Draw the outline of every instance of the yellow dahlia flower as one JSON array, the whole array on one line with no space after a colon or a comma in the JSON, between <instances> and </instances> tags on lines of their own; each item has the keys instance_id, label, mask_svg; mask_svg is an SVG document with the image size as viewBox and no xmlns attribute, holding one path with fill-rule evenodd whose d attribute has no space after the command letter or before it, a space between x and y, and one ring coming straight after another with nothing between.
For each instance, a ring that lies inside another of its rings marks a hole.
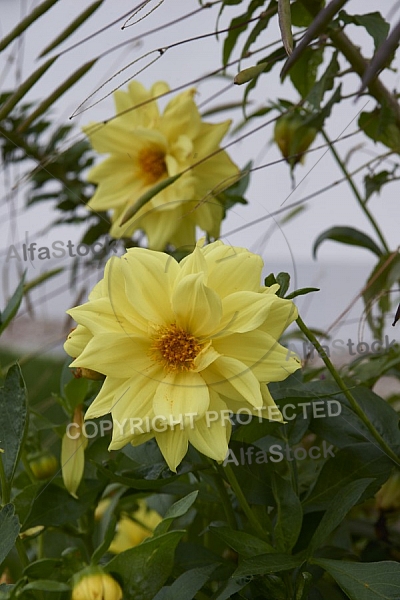
<instances>
[{"instance_id":1,"label":"yellow dahlia flower","mask_svg":"<svg viewBox=\"0 0 400 600\"><path fill-rule=\"evenodd\" d=\"M109 153L108 158L90 170L88 180L99 185L88 206L94 210L104 211L113 210L110 234L116 238L129 237L137 230L145 230L150 248L163 250L168 242L177 247L188 246L192 249L196 241L195 230L197 226L214 238L219 237L220 225L223 215L223 206L215 196L238 179L239 170L223 150L182 175L177 181L160 192L125 224L120 226L127 211L142 195L164 179L181 173L217 150L230 125L230 121L214 124L203 122L194 101L195 89L186 90L172 99L161 115L154 98L168 91L168 84L159 81L148 91L139 83L134 81L129 84L128 92L118 91L114 93L116 112L121 116L103 125L92 122L84 129L94 149L100 153ZM133 107L150 100L148 104L129 111Z\"/></svg>"},{"instance_id":2,"label":"yellow dahlia flower","mask_svg":"<svg viewBox=\"0 0 400 600\"><path fill-rule=\"evenodd\" d=\"M117 449L129 442L136 445L155 437L169 468L175 472L187 451L189 442L202 453L218 461L223 461L227 453L230 434L230 415L244 413L248 419L253 415L282 421L282 417L269 392L266 383L282 380L300 367L300 361L277 342L283 331L297 316L297 310L293 302L276 297L278 285L268 288L259 285L263 265L262 258L243 248L232 247L218 241L203 247L200 241L193 252L179 263L169 255L141 248L131 248L121 257L112 257L106 264L104 279L97 284L86 304L67 311L79 323L64 345L66 352L75 358L70 367L92 368L106 376L102 389L87 411L85 418L94 418L111 412L114 425L110 449Z\"/></svg>"}]
</instances>

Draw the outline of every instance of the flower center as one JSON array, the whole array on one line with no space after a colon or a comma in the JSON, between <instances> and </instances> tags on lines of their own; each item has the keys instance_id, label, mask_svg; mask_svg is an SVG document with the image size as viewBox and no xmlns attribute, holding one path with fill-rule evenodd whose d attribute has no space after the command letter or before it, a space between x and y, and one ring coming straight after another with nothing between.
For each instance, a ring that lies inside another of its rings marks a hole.
<instances>
[{"instance_id":1,"label":"flower center","mask_svg":"<svg viewBox=\"0 0 400 600\"><path fill-rule=\"evenodd\" d=\"M142 176L148 184L155 184L163 175L167 174L167 170L165 160L165 154L162 150L151 148L143 148L140 152L138 157L140 168L140 172Z\"/></svg>"},{"instance_id":2,"label":"flower center","mask_svg":"<svg viewBox=\"0 0 400 600\"><path fill-rule=\"evenodd\" d=\"M162 364L170 372L177 372L188 371L194 368L194 360L203 348L200 342L191 334L173 324L159 328L154 337L154 342L151 348L152 358Z\"/></svg>"}]
</instances>

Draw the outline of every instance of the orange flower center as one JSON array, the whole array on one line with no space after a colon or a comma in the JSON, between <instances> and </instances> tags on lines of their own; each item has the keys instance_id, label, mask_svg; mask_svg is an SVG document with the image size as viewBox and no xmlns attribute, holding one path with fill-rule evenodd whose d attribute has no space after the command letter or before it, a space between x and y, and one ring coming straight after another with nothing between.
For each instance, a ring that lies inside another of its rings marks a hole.
<instances>
[{"instance_id":1,"label":"orange flower center","mask_svg":"<svg viewBox=\"0 0 400 600\"><path fill-rule=\"evenodd\" d=\"M161 363L168 372L177 372L188 371L194 368L194 360L202 349L200 342L191 334L173 324L159 328L154 338L154 342L151 348L151 354L153 359Z\"/></svg>"},{"instance_id":2,"label":"orange flower center","mask_svg":"<svg viewBox=\"0 0 400 600\"><path fill-rule=\"evenodd\" d=\"M162 150L153 148L143 148L140 152L138 157L140 172L147 184L154 184L163 176L167 174L167 169L165 161L165 154Z\"/></svg>"}]
</instances>

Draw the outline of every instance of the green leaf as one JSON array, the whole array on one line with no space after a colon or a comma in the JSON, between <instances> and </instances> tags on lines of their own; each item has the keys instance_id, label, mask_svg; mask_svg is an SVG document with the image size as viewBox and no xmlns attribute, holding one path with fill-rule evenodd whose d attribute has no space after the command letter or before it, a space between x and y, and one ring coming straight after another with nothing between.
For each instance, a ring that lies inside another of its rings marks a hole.
<instances>
[{"instance_id":1,"label":"green leaf","mask_svg":"<svg viewBox=\"0 0 400 600\"><path fill-rule=\"evenodd\" d=\"M69 381L64 387L64 392L63 396L65 397L69 410L72 414L75 408L79 405L83 403L88 392L89 386L89 379L83 378L74 378Z\"/></svg>"},{"instance_id":2,"label":"green leaf","mask_svg":"<svg viewBox=\"0 0 400 600\"><path fill-rule=\"evenodd\" d=\"M193 600L196 596L196 594L204 585L208 581L209 577L216 568L215 564L214 564L192 569L184 573L177 578L171 586L164 588L155 596L154 600Z\"/></svg>"},{"instance_id":3,"label":"green leaf","mask_svg":"<svg viewBox=\"0 0 400 600\"><path fill-rule=\"evenodd\" d=\"M284 298L287 299L292 299L298 296L305 295L313 292L317 292L321 290L318 288L306 287L308 288L301 288L289 294Z\"/></svg>"},{"instance_id":4,"label":"green leaf","mask_svg":"<svg viewBox=\"0 0 400 600\"><path fill-rule=\"evenodd\" d=\"M400 596L400 564L397 562L389 561L362 563L318 558L313 560L313 563L325 569L336 581L351 600L398 600Z\"/></svg>"},{"instance_id":5,"label":"green leaf","mask_svg":"<svg viewBox=\"0 0 400 600\"><path fill-rule=\"evenodd\" d=\"M17 26L6 36L0 41L0 52L4 50L11 42L19 36L33 23L43 14L49 10L58 0L46 0L40 4L33 10L23 19L19 22Z\"/></svg>"},{"instance_id":6,"label":"green leaf","mask_svg":"<svg viewBox=\"0 0 400 600\"><path fill-rule=\"evenodd\" d=\"M146 192L136 201L134 205L129 208L124 215L120 225L122 226L126 224L130 219L136 215L139 210L155 196L167 187L171 185L180 178L183 172L167 178L159 182L153 186Z\"/></svg>"},{"instance_id":7,"label":"green leaf","mask_svg":"<svg viewBox=\"0 0 400 600\"><path fill-rule=\"evenodd\" d=\"M256 23L256 24L249 34L243 47L241 53L241 57L247 57L251 47L257 40L260 34L266 29L268 25L270 20L274 17L277 11L277 0L271 0L267 7L263 11L263 16L260 15L260 19ZM258 2L258 3L261 7L265 2ZM257 0L255 0L255 5L257 2Z\"/></svg>"},{"instance_id":8,"label":"green leaf","mask_svg":"<svg viewBox=\"0 0 400 600\"><path fill-rule=\"evenodd\" d=\"M314 109L319 109L323 100L326 91L333 89L336 75L338 74L340 67L337 57L339 53L335 52L332 57L328 66L319 80L312 87L307 97L307 101L312 105Z\"/></svg>"},{"instance_id":9,"label":"green leaf","mask_svg":"<svg viewBox=\"0 0 400 600\"><path fill-rule=\"evenodd\" d=\"M321 243L326 240L332 240L340 243L357 246L368 249L379 257L382 256L383 252L373 240L367 235L361 231L351 227L343 226L336 226L327 230L320 234L314 243L313 248L313 257L316 257L317 250Z\"/></svg>"},{"instance_id":10,"label":"green leaf","mask_svg":"<svg viewBox=\"0 0 400 600\"><path fill-rule=\"evenodd\" d=\"M326 440L340 448L359 443L363 444L368 441L372 444L376 444L375 439L353 410L345 397L341 394L333 397L340 403L340 413L333 417L325 418L314 418L310 424L310 430ZM363 411L382 437L391 446L400 446L399 416L389 403L381 398L371 390L362 386L352 388L352 394ZM319 385L310 387L318 394ZM332 413L338 413L337 409L333 406ZM323 414L329 414L327 406ZM335 339L334 343L342 340Z\"/></svg>"},{"instance_id":11,"label":"green leaf","mask_svg":"<svg viewBox=\"0 0 400 600\"><path fill-rule=\"evenodd\" d=\"M65 40L81 26L92 14L100 7L104 0L98 0L94 2L86 9L75 19L48 45L44 49L38 57L41 58L52 50L60 44Z\"/></svg>"},{"instance_id":12,"label":"green leaf","mask_svg":"<svg viewBox=\"0 0 400 600\"><path fill-rule=\"evenodd\" d=\"M96 63L98 59L96 58L87 62L75 71L59 86L51 93L45 96L46 97L18 128L18 133L21 133L27 130L32 123L40 116L48 110L56 101L86 74Z\"/></svg>"},{"instance_id":13,"label":"green leaf","mask_svg":"<svg viewBox=\"0 0 400 600\"><path fill-rule=\"evenodd\" d=\"M301 565L304 561L301 557L277 553L275 554L267 554L254 557L243 561L233 575L235 577L245 577L257 575L261 575L295 569Z\"/></svg>"},{"instance_id":14,"label":"green leaf","mask_svg":"<svg viewBox=\"0 0 400 600\"><path fill-rule=\"evenodd\" d=\"M284 297L289 287L290 283L290 275L285 272L281 272L276 276L272 273L267 276L264 280L264 284L266 287L270 287L278 283L280 287L276 294L280 297Z\"/></svg>"},{"instance_id":15,"label":"green leaf","mask_svg":"<svg viewBox=\"0 0 400 600\"><path fill-rule=\"evenodd\" d=\"M174 503L167 511L163 519L157 526L154 531L154 536L158 536L163 534L167 532L174 519L178 518L186 514L195 501L198 494L198 490L192 492L183 498Z\"/></svg>"},{"instance_id":16,"label":"green leaf","mask_svg":"<svg viewBox=\"0 0 400 600\"><path fill-rule=\"evenodd\" d=\"M76 500L65 490L53 484L47 484L41 488L34 500L29 514L22 527L23 530L40 525L49 527L51 526L55 527L74 523L84 514L87 508L81 498L80 502Z\"/></svg>"},{"instance_id":17,"label":"green leaf","mask_svg":"<svg viewBox=\"0 0 400 600\"><path fill-rule=\"evenodd\" d=\"M270 544L252 535L242 531L237 531L225 526L219 527L211 525L209 530L236 552L245 558L249 558L263 554L274 553L277 551Z\"/></svg>"},{"instance_id":18,"label":"green leaf","mask_svg":"<svg viewBox=\"0 0 400 600\"><path fill-rule=\"evenodd\" d=\"M362 497L363 500L372 496L387 479L393 467L393 462L384 454L380 448L370 443L359 443L335 452L334 458L329 458L323 467L313 488L303 503L303 508L305 512L321 510L326 510L330 504L332 497L337 494L355 479L371 479L375 480L367 488Z\"/></svg>"},{"instance_id":19,"label":"green leaf","mask_svg":"<svg viewBox=\"0 0 400 600\"><path fill-rule=\"evenodd\" d=\"M65 592L70 591L71 587L68 584L52 580L39 580L32 582L23 587L24 592L32 590L44 591L51 592Z\"/></svg>"},{"instance_id":20,"label":"green leaf","mask_svg":"<svg viewBox=\"0 0 400 600\"><path fill-rule=\"evenodd\" d=\"M395 115L393 113L390 108L380 107L369 113L365 112L361 112L358 122L359 127L363 130L366 135L376 142L380 142L396 152L400 152L400 130L397 124Z\"/></svg>"},{"instance_id":21,"label":"green leaf","mask_svg":"<svg viewBox=\"0 0 400 600\"><path fill-rule=\"evenodd\" d=\"M114 513L110 518L102 543L97 547L92 556L91 560L92 564L97 564L101 558L107 551L111 544L115 535L117 522L117 518Z\"/></svg>"},{"instance_id":22,"label":"green leaf","mask_svg":"<svg viewBox=\"0 0 400 600\"><path fill-rule=\"evenodd\" d=\"M282 298L284 297L289 287L290 283L290 276L288 273L284 272L280 272L276 277L276 282L280 285L280 289L278 290L277 295Z\"/></svg>"},{"instance_id":23,"label":"green leaf","mask_svg":"<svg viewBox=\"0 0 400 600\"><path fill-rule=\"evenodd\" d=\"M361 479L351 482L345 487L340 490L332 499L325 513L313 535L308 547L308 556L311 556L318 548L324 544L329 536L343 520L352 507L358 502L361 496L366 489L374 480L370 479Z\"/></svg>"},{"instance_id":24,"label":"green leaf","mask_svg":"<svg viewBox=\"0 0 400 600\"><path fill-rule=\"evenodd\" d=\"M364 177L365 193L365 199L367 200L375 193L380 194L381 189L386 183L390 182L391 173L385 170L380 172L373 175L367 175Z\"/></svg>"},{"instance_id":25,"label":"green leaf","mask_svg":"<svg viewBox=\"0 0 400 600\"><path fill-rule=\"evenodd\" d=\"M0 544L0 564L3 562L13 547L20 531L20 525L17 517L14 513L14 506L11 504L6 504L0 511L0 529L1 533Z\"/></svg>"},{"instance_id":26,"label":"green leaf","mask_svg":"<svg viewBox=\"0 0 400 600\"><path fill-rule=\"evenodd\" d=\"M264 0L252 0L249 5L248 9L245 13L234 18L230 23L229 30L224 42L223 49L223 66L226 66L233 50L240 35L248 28L249 22L257 8L258 8L264 5ZM238 4L241 0L237 1L231 3Z\"/></svg>"},{"instance_id":27,"label":"green leaf","mask_svg":"<svg viewBox=\"0 0 400 600\"><path fill-rule=\"evenodd\" d=\"M57 57L55 57L47 60L44 64L39 67L25 80L20 84L7 100L0 108L0 121L4 120L16 105L24 96L52 65L55 61Z\"/></svg>"},{"instance_id":28,"label":"green leaf","mask_svg":"<svg viewBox=\"0 0 400 600\"><path fill-rule=\"evenodd\" d=\"M368 13L360 15L349 15L343 10L341 10L338 16L341 21L346 24L355 24L353 25L364 27L374 41L375 52L381 44L385 41L389 33L390 27L389 23L387 22L379 12Z\"/></svg>"},{"instance_id":29,"label":"green leaf","mask_svg":"<svg viewBox=\"0 0 400 600\"><path fill-rule=\"evenodd\" d=\"M294 26L301 27L309 27L314 19L313 14L308 8L311 4L316 13L322 9L324 5L324 0L314 0L307 3L307 8L298 0L291 4L291 10L292 22Z\"/></svg>"},{"instance_id":30,"label":"green leaf","mask_svg":"<svg viewBox=\"0 0 400 600\"><path fill-rule=\"evenodd\" d=\"M294 86L301 96L302 98L306 98L311 91L316 82L318 69L323 60L324 49L322 48L307 48L295 65L292 68L289 73L290 78Z\"/></svg>"},{"instance_id":31,"label":"green leaf","mask_svg":"<svg viewBox=\"0 0 400 600\"><path fill-rule=\"evenodd\" d=\"M23 441L26 432L27 424L27 403L26 390L20 367L16 364L11 367L8 372L4 383L4 387L0 388L0 447L3 451L2 456L2 460L6 478L10 482L12 481L19 459Z\"/></svg>"},{"instance_id":32,"label":"green leaf","mask_svg":"<svg viewBox=\"0 0 400 600\"><path fill-rule=\"evenodd\" d=\"M385 315L391 310L391 304L389 290L400 281L400 255L396 250L392 253L383 255L373 269L363 289L363 298L366 308L367 321L377 339L381 339L385 322ZM381 313L375 316L371 306L375 305Z\"/></svg>"},{"instance_id":33,"label":"green leaf","mask_svg":"<svg viewBox=\"0 0 400 600\"><path fill-rule=\"evenodd\" d=\"M24 569L24 573L27 577L35 579L51 577L56 569L62 565L62 561L60 559L56 559L44 558L31 563Z\"/></svg>"},{"instance_id":34,"label":"green leaf","mask_svg":"<svg viewBox=\"0 0 400 600\"><path fill-rule=\"evenodd\" d=\"M175 549L185 531L172 531L156 538L152 538L133 548L121 553L110 561L104 568L109 573L119 575L124 582L124 592L127 597L137 600L153 600L156 594L164 584L171 573L173 566Z\"/></svg>"},{"instance_id":35,"label":"green leaf","mask_svg":"<svg viewBox=\"0 0 400 600\"><path fill-rule=\"evenodd\" d=\"M22 277L19 283L7 305L3 312L0 315L0 335L6 328L10 322L16 314L18 310L22 300L24 292L24 284L26 272L25 272Z\"/></svg>"},{"instance_id":36,"label":"green leaf","mask_svg":"<svg viewBox=\"0 0 400 600\"><path fill-rule=\"evenodd\" d=\"M287 480L275 473L272 478L272 487L277 507L277 515L274 533L277 549L281 552L290 552L296 543L302 526L302 509L300 501L293 489L291 484Z\"/></svg>"}]
</instances>

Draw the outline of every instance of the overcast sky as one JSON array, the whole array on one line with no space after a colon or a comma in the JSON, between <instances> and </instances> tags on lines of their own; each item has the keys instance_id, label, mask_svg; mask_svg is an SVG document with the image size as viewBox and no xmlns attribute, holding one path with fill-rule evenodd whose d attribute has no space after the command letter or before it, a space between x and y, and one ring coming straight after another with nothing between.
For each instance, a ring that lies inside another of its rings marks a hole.
<instances>
[{"instance_id":1,"label":"overcast sky","mask_svg":"<svg viewBox=\"0 0 400 600\"><path fill-rule=\"evenodd\" d=\"M280 229L267 215L298 200L343 177L327 151L323 149L310 154L294 174L297 186L293 192L288 166L284 163L261 168L254 174L248 196L251 205L234 207L223 227L223 240L230 244L244 246L262 255L269 271L278 271L284 268L299 274L298 285L325 285L325 299L313 302L319 326L328 325L360 289L365 275L374 263L374 257L366 251L328 242L321 246L317 264L305 270L303 265L312 261L310 248L320 232L334 225L351 225L374 235L346 184L335 187L305 204L306 209L300 216ZM117 19L118 23L60 58L26 97L32 100L42 99L82 63L126 41L123 47L105 55L91 71L56 104L53 115L58 123L66 122L81 103L110 77L146 53L197 36L214 31L219 8L215 6L151 35L146 32L199 8L198 0L154 0L147 5L155 10L141 21L123 30L121 16L139 3L126 0L105 0L101 8L59 49L65 49ZM0 249L2 258L10 244L20 244L26 237L42 246L56 240L78 240L80 231L75 228L55 228L46 237L39 232L56 216L46 204L24 212L24 184L20 181L22 173L15 170L7 180L3 171L0 216L2 245ZM27 77L39 64L36 56L91 1L75 2L60 0L57 4L26 32L19 44L15 43L0 55L1 90L6 90ZM148 87L158 80L166 80L171 87L183 86L221 66L223 33L218 41L213 37L184 43L169 49L153 64L136 77ZM228 148L232 157L241 168L251 159L257 167L281 158L272 141L273 125ZM399 245L398 184L390 184L381 195L371 198L369 204L392 249ZM336 108L328 130L331 138L356 131L359 110L372 110L375 102L362 99ZM205 110L221 103L240 99L243 90L233 85L215 100L207 101L230 82L221 78L207 78L198 85L197 101ZM297 101L298 96L289 82L280 85L277 69L260 79L253 98L255 106L280 97ZM5 35L37 2L22 0L1 0L1 36ZM72 120L77 129L90 121L103 120L114 115L111 95ZM102 88L101 96L135 75L136 71L158 54L156 53L125 70ZM369 142L350 159L349 168L354 168L382 149ZM378 10L375 0L350 0L346 6L348 12L354 14ZM371 40L360 28L351 27L352 39L371 54L373 46ZM258 39L255 48L278 40L278 30L268 27L268 33ZM359 136L336 146L342 157L364 139ZM218 28L226 27L238 11L237 7L227 7ZM240 110L208 118L215 122L232 117L237 124L241 117ZM358 80L351 74L345 78L345 89L353 92ZM28 279L38 275L43 265L28 265ZM69 301L64 297L59 306L47 305L46 310L53 315ZM17 184L12 202L4 202L4 196ZM398 88L399 76L395 72L388 83ZM243 62L243 68L254 64L263 54ZM384 12L384 17L394 3L389 2ZM237 72L237 66L228 69L232 76ZM250 124L251 128L262 124L262 120ZM324 142L318 136L314 145L320 145ZM329 272L336 273L335 280L329 278ZM343 271L336 269L333 264L342 265ZM257 224L253 222L263 217L267 219ZM60 265L48 262L47 268ZM11 280L16 275L11 268Z\"/></svg>"}]
</instances>

